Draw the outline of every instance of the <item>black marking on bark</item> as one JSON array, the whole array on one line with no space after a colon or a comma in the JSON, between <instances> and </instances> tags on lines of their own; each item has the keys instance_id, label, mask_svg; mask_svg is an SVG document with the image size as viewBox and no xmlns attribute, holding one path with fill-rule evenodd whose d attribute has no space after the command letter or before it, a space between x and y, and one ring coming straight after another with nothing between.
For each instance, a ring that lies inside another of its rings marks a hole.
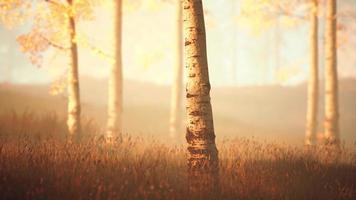
<instances>
[{"instance_id":1,"label":"black marking on bark","mask_svg":"<svg viewBox=\"0 0 356 200\"><path fill-rule=\"evenodd\" d=\"M196 116L200 116L203 114L201 113L203 112L199 111L195 110L197 111L193 111L189 113L189 115Z\"/></svg>"},{"instance_id":2,"label":"black marking on bark","mask_svg":"<svg viewBox=\"0 0 356 200\"><path fill-rule=\"evenodd\" d=\"M209 92L211 90L211 86L210 83L206 83L208 84L203 84L203 88L204 86Z\"/></svg>"},{"instance_id":3,"label":"black marking on bark","mask_svg":"<svg viewBox=\"0 0 356 200\"><path fill-rule=\"evenodd\" d=\"M185 41L185 46L187 46L193 43L189 41Z\"/></svg>"},{"instance_id":4,"label":"black marking on bark","mask_svg":"<svg viewBox=\"0 0 356 200\"><path fill-rule=\"evenodd\" d=\"M199 28L195 28L196 32L196 33L200 35L205 33L203 29Z\"/></svg>"},{"instance_id":5,"label":"black marking on bark","mask_svg":"<svg viewBox=\"0 0 356 200\"><path fill-rule=\"evenodd\" d=\"M197 77L196 76L196 74L195 73L187 75L191 78Z\"/></svg>"},{"instance_id":6,"label":"black marking on bark","mask_svg":"<svg viewBox=\"0 0 356 200\"><path fill-rule=\"evenodd\" d=\"M215 144L215 137L216 137L213 131L204 130L198 131L192 131L187 128L186 134L186 138L188 143L193 143L194 141L192 140L199 139L197 140L207 141L211 144ZM194 122L190 123L193 124L194 124Z\"/></svg>"},{"instance_id":7,"label":"black marking on bark","mask_svg":"<svg viewBox=\"0 0 356 200\"><path fill-rule=\"evenodd\" d=\"M186 98L198 97L200 95L196 94L192 94L188 93L186 94Z\"/></svg>"},{"instance_id":8,"label":"black marking on bark","mask_svg":"<svg viewBox=\"0 0 356 200\"><path fill-rule=\"evenodd\" d=\"M209 171L212 172L217 170L218 169L217 152L215 151L206 151L209 152L205 154L204 153L202 157L199 156L199 158L193 157L189 157L188 160L188 168L191 170L197 170L202 172L206 171L205 172Z\"/></svg>"},{"instance_id":9,"label":"black marking on bark","mask_svg":"<svg viewBox=\"0 0 356 200\"><path fill-rule=\"evenodd\" d=\"M186 129L186 139L189 144L195 137L194 134L190 131L188 127Z\"/></svg>"},{"instance_id":10,"label":"black marking on bark","mask_svg":"<svg viewBox=\"0 0 356 200\"><path fill-rule=\"evenodd\" d=\"M197 149L193 147L189 147L187 148L190 153L193 154L205 155L209 155L210 153L209 149L205 148L206 149Z\"/></svg>"}]
</instances>

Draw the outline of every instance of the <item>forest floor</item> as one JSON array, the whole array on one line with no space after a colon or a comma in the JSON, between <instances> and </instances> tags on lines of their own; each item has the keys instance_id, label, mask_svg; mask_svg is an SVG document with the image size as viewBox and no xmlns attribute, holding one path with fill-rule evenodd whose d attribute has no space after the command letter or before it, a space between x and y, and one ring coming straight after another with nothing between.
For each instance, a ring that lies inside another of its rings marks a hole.
<instances>
[{"instance_id":1,"label":"forest floor","mask_svg":"<svg viewBox=\"0 0 356 200\"><path fill-rule=\"evenodd\" d=\"M82 140L70 143L66 138L67 133L64 118L58 117L55 113L42 115L27 113L21 115L13 114L1 115L0 120L0 199L138 199L167 199L174 200L193 199L189 194L186 165L186 151L184 145L169 145L147 137L136 137L125 135L122 143L107 144L98 134L102 129L89 121L84 120ZM208 194L211 199L220 199L224 200L235 199L319 199L323 200L334 199L356 199L356 151L343 147L338 150L326 147L316 147L309 150L284 144L265 142L254 139L238 138L218 142L220 165L220 192Z\"/></svg>"},{"instance_id":2,"label":"forest floor","mask_svg":"<svg viewBox=\"0 0 356 200\"><path fill-rule=\"evenodd\" d=\"M130 82L125 84L124 124L126 132L123 143L106 145L100 135L104 132L106 117L106 81L83 80L82 84L83 135L81 141L70 143L66 140L67 130L65 123L66 103L65 94L57 96L49 95L49 85L0 85L0 199L173 199L190 199L186 169L186 148L184 144L184 133L177 138L181 142L173 143L168 139L169 103L170 92L169 87ZM239 88L217 87L212 89L212 100L220 163L220 192L208 195L213 199L322 199L356 199L356 123L356 80L345 80L340 83L341 137L344 142L340 150L319 146L308 150L302 146L304 134L306 95L305 85L285 88L279 86L247 87ZM318 117L322 126L322 111Z\"/></svg>"}]
</instances>

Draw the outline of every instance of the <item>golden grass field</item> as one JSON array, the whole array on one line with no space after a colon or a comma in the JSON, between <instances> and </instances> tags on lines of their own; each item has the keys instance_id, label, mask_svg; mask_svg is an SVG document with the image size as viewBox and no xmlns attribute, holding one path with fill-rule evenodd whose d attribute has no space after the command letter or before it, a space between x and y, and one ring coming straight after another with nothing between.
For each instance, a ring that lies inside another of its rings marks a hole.
<instances>
[{"instance_id":1,"label":"golden grass field","mask_svg":"<svg viewBox=\"0 0 356 200\"><path fill-rule=\"evenodd\" d=\"M28 113L21 115L13 114L0 116L0 199L153 199L190 199L187 180L186 169L185 149L183 145L170 145L145 137L132 137L125 135L123 143L107 145L101 137L97 135L100 129L90 122L84 122L83 139L79 141L70 143L66 139L66 127L63 119L53 114L39 115ZM220 194L208 194L215 199L352 199L356 199L356 152L344 147L336 152L331 149L320 147L308 150L283 144L265 142L252 139L241 138L221 141L218 142L220 161Z\"/></svg>"},{"instance_id":2,"label":"golden grass field","mask_svg":"<svg viewBox=\"0 0 356 200\"><path fill-rule=\"evenodd\" d=\"M169 98L159 95L168 93L166 89L147 90L156 98L149 98L145 92L139 92L138 86L127 92L126 103L124 108L127 132L122 143L109 145L104 142L102 136L105 126L105 90L87 85L83 87L83 134L78 142L68 142L65 121L65 98L48 96L48 88L43 86L0 86L0 199L138 199L190 199L187 176L185 146L181 141L175 144L167 141L168 118ZM353 101L356 96L354 86L344 83L341 96L344 130L343 140L348 140L338 152L331 148L320 146L308 149L303 148L303 106L301 94L305 92L300 88L290 89L293 93L281 88L271 88L267 91L261 88L222 90L213 90L213 103L220 162L220 192L208 195L213 199L319 199L323 200L334 199L356 199L356 172L355 129L352 122L355 118L355 107ZM239 96L233 95L231 91L241 92ZM243 111L247 116L243 122ZM261 105L262 101L271 105ZM281 118L284 112L288 114Z\"/></svg>"}]
</instances>

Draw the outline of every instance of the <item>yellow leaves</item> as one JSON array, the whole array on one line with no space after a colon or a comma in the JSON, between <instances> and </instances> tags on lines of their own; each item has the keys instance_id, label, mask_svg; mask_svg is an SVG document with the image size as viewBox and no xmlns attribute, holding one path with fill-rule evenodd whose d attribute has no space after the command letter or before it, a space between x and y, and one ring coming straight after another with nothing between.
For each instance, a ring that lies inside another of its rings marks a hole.
<instances>
[{"instance_id":1,"label":"yellow leaves","mask_svg":"<svg viewBox=\"0 0 356 200\"><path fill-rule=\"evenodd\" d=\"M31 33L21 35L17 37L17 41L20 45L21 51L29 54L29 56L31 63L35 65L40 66L42 59L40 53L46 50L49 46L50 45L48 41L38 33L36 29L35 29L30 32Z\"/></svg>"},{"instance_id":2,"label":"yellow leaves","mask_svg":"<svg viewBox=\"0 0 356 200\"><path fill-rule=\"evenodd\" d=\"M114 60L113 56L109 55L102 50L96 47L91 44L90 44L89 40L85 35L81 35L77 34L76 39L76 41L80 46L90 50L93 54L107 61L111 64L115 63L115 58Z\"/></svg>"},{"instance_id":3,"label":"yellow leaves","mask_svg":"<svg viewBox=\"0 0 356 200\"><path fill-rule=\"evenodd\" d=\"M57 44L61 44L63 46L69 46L68 37L69 33L68 26L68 19L66 18L68 10L68 7L64 5L47 3L48 2L41 2L43 3L38 3L34 9L35 14L36 14L33 18L33 28L36 29L43 35L50 40Z\"/></svg>"},{"instance_id":4,"label":"yellow leaves","mask_svg":"<svg viewBox=\"0 0 356 200\"><path fill-rule=\"evenodd\" d=\"M93 5L91 4L95 3L89 0L75 0L72 7L69 8L69 16L73 16L77 19L93 20L94 16L93 15Z\"/></svg>"},{"instance_id":5,"label":"yellow leaves","mask_svg":"<svg viewBox=\"0 0 356 200\"><path fill-rule=\"evenodd\" d=\"M264 31L272 27L277 23L284 27L290 28L296 26L298 22L298 18L294 12L296 10L295 6L300 6L297 1L287 1L265 0L242 0L241 12L243 12L239 18L239 22L243 25L249 28L252 34L257 35L261 34L263 30Z\"/></svg>"},{"instance_id":6,"label":"yellow leaves","mask_svg":"<svg viewBox=\"0 0 356 200\"><path fill-rule=\"evenodd\" d=\"M18 24L22 24L27 17L30 12L30 5L31 5L28 1L20 0L0 0L0 23L4 25L4 26L8 28L12 28Z\"/></svg>"},{"instance_id":7,"label":"yellow leaves","mask_svg":"<svg viewBox=\"0 0 356 200\"><path fill-rule=\"evenodd\" d=\"M59 79L54 81L55 82L52 82L49 93L51 94L49 95L55 96L61 94L65 90L67 83L66 79L63 77Z\"/></svg>"},{"instance_id":8,"label":"yellow leaves","mask_svg":"<svg viewBox=\"0 0 356 200\"><path fill-rule=\"evenodd\" d=\"M34 64L40 66L42 61L42 54L51 47L53 47L58 50L67 50L72 42L76 43L80 42L77 35L73 41L70 40L69 17L74 17L77 24L79 19L83 19L88 20L93 19L94 6L102 2L109 1L107 0L73 0L72 5L68 5L66 1L59 0L43 1L38 1L34 2L25 0L0 0L0 6L2 10L6 9L14 15L20 12L13 12L20 4L22 9L24 2L28 2L29 5L32 5L30 17L32 25L32 29L28 34L24 34L18 37L17 40L20 45L23 52L29 55L30 61ZM2 18L5 15L1 15ZM6 3L3 7L4 2Z\"/></svg>"},{"instance_id":9,"label":"yellow leaves","mask_svg":"<svg viewBox=\"0 0 356 200\"><path fill-rule=\"evenodd\" d=\"M238 20L241 24L250 28L252 34L257 35L258 35L264 30L271 27L272 23L272 17L271 17L269 12L268 11L269 1L271 0L243 0L242 2L241 11L242 13Z\"/></svg>"}]
</instances>

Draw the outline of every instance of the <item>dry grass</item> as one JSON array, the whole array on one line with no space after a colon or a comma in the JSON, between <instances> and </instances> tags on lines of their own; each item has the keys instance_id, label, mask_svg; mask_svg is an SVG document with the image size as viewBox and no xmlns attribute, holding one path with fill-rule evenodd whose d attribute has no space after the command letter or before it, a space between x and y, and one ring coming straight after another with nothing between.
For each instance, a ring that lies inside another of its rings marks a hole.
<instances>
[{"instance_id":1,"label":"dry grass","mask_svg":"<svg viewBox=\"0 0 356 200\"><path fill-rule=\"evenodd\" d=\"M83 139L77 143L68 143L65 138L66 132L65 121L57 117L55 113L49 113L45 115L38 115L27 112L20 116L13 113L0 116L0 199L141 199L189 199L186 173L185 150L184 146L172 146L153 139L124 137L124 143L107 145L98 136L102 131L98 125L93 122L85 120ZM219 142L220 168L220 194L210 194L220 199L356 199L356 152L343 148L337 152L327 148L316 148L307 150L286 145L263 142L252 139L237 139Z\"/></svg>"}]
</instances>

